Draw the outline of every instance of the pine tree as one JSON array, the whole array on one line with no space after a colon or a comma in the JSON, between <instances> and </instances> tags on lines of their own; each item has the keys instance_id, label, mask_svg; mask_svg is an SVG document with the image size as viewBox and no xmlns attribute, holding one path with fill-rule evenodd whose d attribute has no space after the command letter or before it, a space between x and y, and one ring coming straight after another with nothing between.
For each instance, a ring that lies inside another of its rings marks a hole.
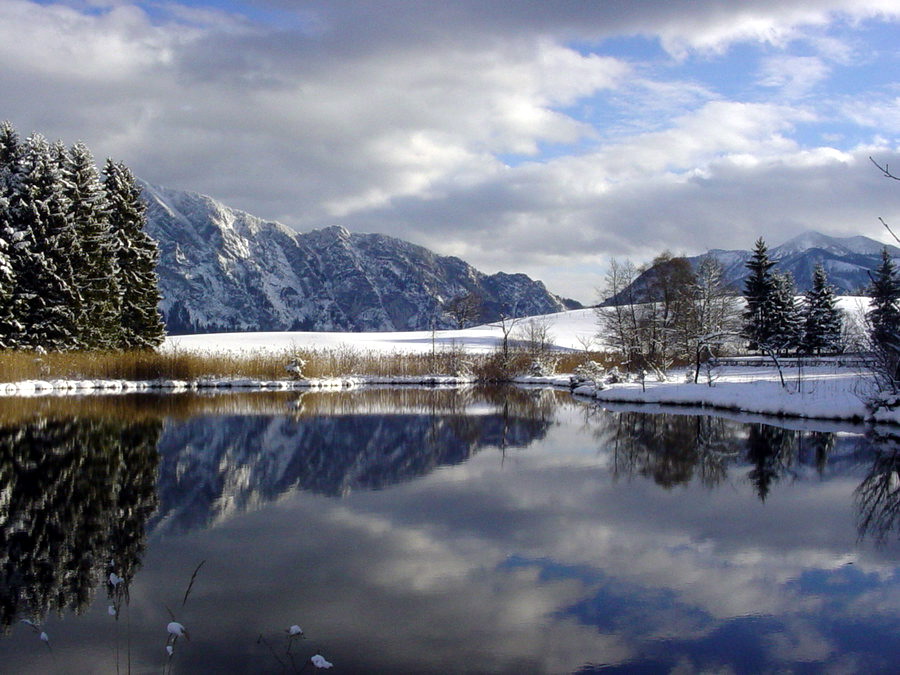
<instances>
[{"instance_id":1,"label":"pine tree","mask_svg":"<svg viewBox=\"0 0 900 675\"><path fill-rule=\"evenodd\" d=\"M746 300L746 308L744 314L744 336L749 340L749 349L754 350L769 344L772 335L771 324L766 310L775 286L771 270L775 263L769 259L767 247L761 237L756 242L752 256L745 265L750 272L745 281L744 296Z\"/></svg>"},{"instance_id":2,"label":"pine tree","mask_svg":"<svg viewBox=\"0 0 900 675\"><path fill-rule=\"evenodd\" d=\"M17 133L9 121L0 122L0 174L3 174L10 170L18 161L21 155L21 150L19 138Z\"/></svg>"},{"instance_id":3,"label":"pine tree","mask_svg":"<svg viewBox=\"0 0 900 675\"><path fill-rule=\"evenodd\" d=\"M767 318L769 335L765 346L774 351L783 353L796 349L799 345L802 324L795 297L796 291L793 277L788 273L779 273L772 273L773 289L764 306L764 311Z\"/></svg>"},{"instance_id":4,"label":"pine tree","mask_svg":"<svg viewBox=\"0 0 900 675\"><path fill-rule=\"evenodd\" d=\"M11 195L11 181L21 156L21 147L17 133L9 122L0 122L0 348L10 348L15 346L14 337L22 330L13 313L12 303L15 287L15 277L13 265L14 249L14 230L8 211Z\"/></svg>"},{"instance_id":5,"label":"pine tree","mask_svg":"<svg viewBox=\"0 0 900 675\"><path fill-rule=\"evenodd\" d=\"M78 318L81 345L87 349L103 348L115 348L119 342L120 320L120 291L118 283L119 274L113 233L109 223L107 198L91 153L84 144L78 143L64 154L63 165L64 191L68 199L79 242L78 257L72 259L74 275L82 298L81 312Z\"/></svg>"},{"instance_id":6,"label":"pine tree","mask_svg":"<svg viewBox=\"0 0 900 675\"><path fill-rule=\"evenodd\" d=\"M62 350L78 347L77 318L81 303L69 257L78 250L77 235L70 216L70 207L62 189L60 173L48 142L41 135L32 135L26 142L21 158L10 177L10 195L7 209L8 231L13 243L12 268L16 281L10 306L21 327L13 337L16 346Z\"/></svg>"},{"instance_id":7,"label":"pine tree","mask_svg":"<svg viewBox=\"0 0 900 675\"><path fill-rule=\"evenodd\" d=\"M157 244L144 231L146 209L140 191L129 169L122 164L107 160L104 170L104 187L109 205L109 222L115 238L121 290L121 330L119 347L129 349L153 348L161 344L165 335L164 326L158 308L160 297L156 267L158 256Z\"/></svg>"},{"instance_id":8,"label":"pine tree","mask_svg":"<svg viewBox=\"0 0 900 675\"><path fill-rule=\"evenodd\" d=\"M14 278L11 255L10 244L3 235L4 227L3 222L5 218L4 214L9 201L4 197L0 197L0 349L12 346L9 339L11 333L16 331L11 303L14 287Z\"/></svg>"},{"instance_id":9,"label":"pine tree","mask_svg":"<svg viewBox=\"0 0 900 675\"><path fill-rule=\"evenodd\" d=\"M900 280L898 276L897 269L886 247L882 252L882 261L878 268L871 275L871 283L868 289L872 308L867 314L872 345L880 363L879 370L892 382L897 382L900 366L900 305Z\"/></svg>"},{"instance_id":10,"label":"pine tree","mask_svg":"<svg viewBox=\"0 0 900 675\"><path fill-rule=\"evenodd\" d=\"M805 304L803 308L803 333L801 348L804 353L813 354L818 354L837 351L840 346L842 330L842 319L840 310L837 306L833 287L828 282L827 275L822 265L818 264L813 271L812 288L805 294Z\"/></svg>"}]
</instances>

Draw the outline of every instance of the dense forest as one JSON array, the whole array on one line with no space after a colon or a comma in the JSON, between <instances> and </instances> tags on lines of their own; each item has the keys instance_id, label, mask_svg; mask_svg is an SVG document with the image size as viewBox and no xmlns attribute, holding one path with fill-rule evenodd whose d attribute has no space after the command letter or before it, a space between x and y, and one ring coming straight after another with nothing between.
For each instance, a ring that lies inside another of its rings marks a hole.
<instances>
[{"instance_id":1,"label":"dense forest","mask_svg":"<svg viewBox=\"0 0 900 675\"><path fill-rule=\"evenodd\" d=\"M21 141L10 122L0 123L0 349L111 350L153 348L162 342L165 330L157 308L160 298L156 265L158 257L157 245L145 232L145 205L133 175L126 166L108 159L100 172L91 153L82 142L68 148L59 142L51 143L37 133Z\"/></svg>"}]
</instances>

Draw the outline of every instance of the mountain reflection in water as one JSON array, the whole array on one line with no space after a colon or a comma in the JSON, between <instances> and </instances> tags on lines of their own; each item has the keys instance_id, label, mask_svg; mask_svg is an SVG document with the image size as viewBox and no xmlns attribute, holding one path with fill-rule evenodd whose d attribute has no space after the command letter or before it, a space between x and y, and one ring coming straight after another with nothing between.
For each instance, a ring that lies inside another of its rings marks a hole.
<instances>
[{"instance_id":1,"label":"mountain reflection in water","mask_svg":"<svg viewBox=\"0 0 900 675\"><path fill-rule=\"evenodd\" d=\"M321 651L342 672L561 672L837 670L848 672L890 672L900 645L900 440L879 430L832 423L794 422L794 429L753 418L609 410L574 402L565 391L370 389L356 392L58 399L0 401L0 621L0 661L9 672L114 672L128 661L140 672L295 672L314 651ZM192 632L168 665L163 652L166 624L176 615ZM285 627L302 624L309 640L294 642L299 661L285 658ZM48 651L20 621L23 617L47 627L54 645ZM200 560L206 560L186 607L184 587ZM106 613L108 603L128 621ZM124 580L113 586L110 571Z\"/></svg>"},{"instance_id":2,"label":"mountain reflection in water","mask_svg":"<svg viewBox=\"0 0 900 675\"><path fill-rule=\"evenodd\" d=\"M545 435L552 416L554 394L513 390L493 402L485 391L479 409L469 408L476 400L472 391L442 390L383 390L354 393L308 394L291 403L295 413L245 415L233 414L201 415L167 425L160 441L160 509L150 529L183 531L205 526L222 514L273 498L289 490L299 489L330 496L344 496L355 490L380 489L428 474L438 467L459 464L485 448L524 448Z\"/></svg>"}]
</instances>

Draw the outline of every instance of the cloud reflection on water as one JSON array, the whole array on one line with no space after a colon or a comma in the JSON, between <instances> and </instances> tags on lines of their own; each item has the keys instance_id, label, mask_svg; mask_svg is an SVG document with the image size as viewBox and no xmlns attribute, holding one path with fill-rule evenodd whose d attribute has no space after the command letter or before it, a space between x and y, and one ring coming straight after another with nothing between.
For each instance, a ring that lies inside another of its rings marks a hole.
<instances>
[{"instance_id":1,"label":"cloud reflection on water","mask_svg":"<svg viewBox=\"0 0 900 675\"><path fill-rule=\"evenodd\" d=\"M564 672L598 665L757 669L813 664L817 668L879 668L898 647L900 594L896 537L879 546L858 539L855 492L873 465L860 435L848 432L829 439L823 464L815 429L782 437L765 501L761 501L748 439L780 434L734 421L632 418L630 413L585 414L585 408L562 398L549 414L537 398L517 409L519 441L501 453L496 429L511 429L501 402L454 427L451 439L467 438L474 450L429 464L385 462L367 451L343 455L328 469L337 486L370 458L387 471L375 490L323 490L296 480L303 472L260 472L255 480L232 480L230 470L253 478L259 456L275 459L304 446L283 443L287 419L247 418L244 432L235 434L240 416L229 417L228 434L189 435L188 453L164 452L163 462L178 460L183 476L203 476L197 467L212 467L217 478L198 485L204 489L225 485L242 507L207 518L225 493L209 494L194 504L208 515L189 522L215 522L215 526L154 537L132 591L135 663L159 663L152 628L168 621L162 604L171 595L176 602L191 570L201 558L207 560L184 619L193 640L178 653L179 670L278 671L278 664L254 640L299 622L313 646L343 671L440 672L466 669L502 672ZM95 647L67 663L93 666L109 644L97 638L105 621L97 610L77 630L94 635ZM213 439L263 439L242 456L196 442ZM418 415L393 416L417 449L428 437ZM721 460L711 473L703 449L687 442L699 427ZM345 442L338 426L333 447L337 453L366 446ZM173 472L163 468L161 495L176 495L164 482ZM436 411L444 423L462 412ZM385 431L355 419L353 428ZM530 404L537 424L521 419ZM266 486L264 478L292 478Z\"/></svg>"}]
</instances>

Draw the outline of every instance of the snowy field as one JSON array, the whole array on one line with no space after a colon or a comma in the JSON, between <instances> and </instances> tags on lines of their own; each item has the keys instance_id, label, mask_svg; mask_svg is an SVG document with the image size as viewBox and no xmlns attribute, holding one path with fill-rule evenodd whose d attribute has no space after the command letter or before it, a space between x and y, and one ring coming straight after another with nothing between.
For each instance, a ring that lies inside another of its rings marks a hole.
<instances>
[{"instance_id":1,"label":"snowy field","mask_svg":"<svg viewBox=\"0 0 900 675\"><path fill-rule=\"evenodd\" d=\"M476 354L495 350L501 344L503 332L499 324L489 324L460 330L404 332L332 333L324 332L285 332L231 333L173 336L167 338L162 349L211 354L254 352L282 353L294 349L329 349L347 347L367 352L413 354L430 352L433 347L440 349L459 348ZM597 332L597 319L593 309L582 309L519 320L510 333L511 340L523 339L529 321L547 326L550 343L563 350L585 350L584 341L590 342Z\"/></svg>"},{"instance_id":2,"label":"snowy field","mask_svg":"<svg viewBox=\"0 0 900 675\"><path fill-rule=\"evenodd\" d=\"M474 353L494 351L501 344L503 331L498 324L488 324L461 330L402 332L335 333L321 332L278 332L205 334L167 337L162 349L211 354L254 352L282 353L294 349L327 349L347 347L363 351L383 353L428 353L434 348L461 348ZM586 346L596 349L604 346L596 338L598 329L596 312L592 309L582 309L519 320L509 336L513 340L522 339L527 332L529 322L536 322L547 329L550 344L565 350L585 350ZM858 324L867 307L868 299L854 296L841 296L838 303L850 321Z\"/></svg>"}]
</instances>

